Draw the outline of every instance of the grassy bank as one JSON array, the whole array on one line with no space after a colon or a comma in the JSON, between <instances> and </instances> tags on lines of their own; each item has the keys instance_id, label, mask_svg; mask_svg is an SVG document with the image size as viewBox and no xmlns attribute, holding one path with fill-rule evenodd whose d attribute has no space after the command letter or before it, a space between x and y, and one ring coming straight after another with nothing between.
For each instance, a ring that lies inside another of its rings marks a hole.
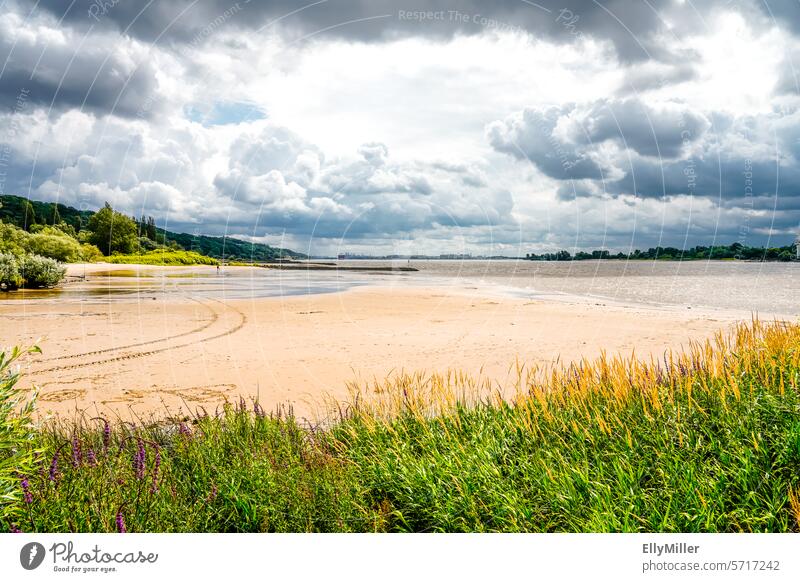
<instances>
[{"instance_id":1,"label":"grassy bank","mask_svg":"<svg viewBox=\"0 0 800 582\"><path fill-rule=\"evenodd\" d=\"M305 428L289 414L267 414L257 405L237 403L217 413L169 423L111 424L99 418L31 430L19 422L5 434L24 432L15 450L32 450L32 466L20 460L7 509L6 526L27 531L759 531L800 531L800 325L754 323L740 326L733 334L650 363L611 357L549 371L521 369L514 399L491 396L491 384L462 375L401 376L361 391L350 405L342 405L325 431Z\"/></svg>"},{"instance_id":2,"label":"grassy bank","mask_svg":"<svg viewBox=\"0 0 800 582\"><path fill-rule=\"evenodd\" d=\"M174 266L205 265L219 265L218 260L192 251L172 250L154 250L146 253L130 254L127 255L121 254L114 255L104 259L111 263Z\"/></svg>"}]
</instances>

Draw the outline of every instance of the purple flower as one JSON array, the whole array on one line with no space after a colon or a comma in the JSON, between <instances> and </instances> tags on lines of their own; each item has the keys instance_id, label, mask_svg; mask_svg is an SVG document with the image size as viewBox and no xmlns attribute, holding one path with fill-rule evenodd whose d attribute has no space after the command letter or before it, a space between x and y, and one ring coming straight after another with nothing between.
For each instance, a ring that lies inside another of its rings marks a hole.
<instances>
[{"instance_id":1,"label":"purple flower","mask_svg":"<svg viewBox=\"0 0 800 582\"><path fill-rule=\"evenodd\" d=\"M11 533L22 533L22 531L18 528L16 524L12 524L10 530Z\"/></svg>"},{"instance_id":2,"label":"purple flower","mask_svg":"<svg viewBox=\"0 0 800 582\"><path fill-rule=\"evenodd\" d=\"M254 402L254 411L256 415L260 418L264 418L265 416L265 412L264 410L258 402Z\"/></svg>"},{"instance_id":3,"label":"purple flower","mask_svg":"<svg viewBox=\"0 0 800 582\"><path fill-rule=\"evenodd\" d=\"M193 435L192 434L191 430L185 423L181 422L179 425L179 433L183 436L189 438Z\"/></svg>"},{"instance_id":4,"label":"purple flower","mask_svg":"<svg viewBox=\"0 0 800 582\"><path fill-rule=\"evenodd\" d=\"M97 462L96 455L93 449L89 449L86 456L87 458L87 462L90 467L93 467L97 465Z\"/></svg>"},{"instance_id":5,"label":"purple flower","mask_svg":"<svg viewBox=\"0 0 800 582\"><path fill-rule=\"evenodd\" d=\"M120 509L117 513L115 518L117 530L120 533L126 533L127 531L123 515Z\"/></svg>"},{"instance_id":6,"label":"purple flower","mask_svg":"<svg viewBox=\"0 0 800 582\"><path fill-rule=\"evenodd\" d=\"M142 437L137 437L137 448L134 454L133 461L133 468L137 479L143 479L145 470L146 456L145 445Z\"/></svg>"},{"instance_id":7,"label":"purple flower","mask_svg":"<svg viewBox=\"0 0 800 582\"><path fill-rule=\"evenodd\" d=\"M212 484L211 490L206 500L208 502L213 502L216 498L218 494L218 489L216 485Z\"/></svg>"},{"instance_id":8,"label":"purple flower","mask_svg":"<svg viewBox=\"0 0 800 582\"><path fill-rule=\"evenodd\" d=\"M72 461L73 467L79 467L82 462L82 457L81 444L77 434L73 436L72 443Z\"/></svg>"},{"instance_id":9,"label":"purple flower","mask_svg":"<svg viewBox=\"0 0 800 582\"><path fill-rule=\"evenodd\" d=\"M156 493L158 490L158 475L161 459L160 450L157 449L155 455L153 470L152 476L151 493Z\"/></svg>"},{"instance_id":10,"label":"purple flower","mask_svg":"<svg viewBox=\"0 0 800 582\"><path fill-rule=\"evenodd\" d=\"M104 424L103 433L103 445L106 450L109 448L111 436L111 429L109 424L107 420L103 419Z\"/></svg>"},{"instance_id":11,"label":"purple flower","mask_svg":"<svg viewBox=\"0 0 800 582\"><path fill-rule=\"evenodd\" d=\"M53 457L51 461L49 472L49 480L52 482L56 481L58 474L58 452L56 452Z\"/></svg>"},{"instance_id":12,"label":"purple flower","mask_svg":"<svg viewBox=\"0 0 800 582\"><path fill-rule=\"evenodd\" d=\"M29 482L27 478L23 478L21 481L21 487L23 491L23 496L25 504L29 504L33 502L33 498L29 488Z\"/></svg>"}]
</instances>

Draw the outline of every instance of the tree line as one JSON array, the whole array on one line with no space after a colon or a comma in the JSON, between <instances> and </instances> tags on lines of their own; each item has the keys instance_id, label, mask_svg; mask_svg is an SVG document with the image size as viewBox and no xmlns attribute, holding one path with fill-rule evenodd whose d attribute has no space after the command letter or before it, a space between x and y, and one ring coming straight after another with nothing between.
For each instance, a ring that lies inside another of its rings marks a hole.
<instances>
[{"instance_id":1,"label":"tree line","mask_svg":"<svg viewBox=\"0 0 800 582\"><path fill-rule=\"evenodd\" d=\"M190 251L213 258L230 260L269 261L281 258L303 258L307 256L290 250L228 237L218 237L171 232L158 226L153 216L130 217L117 211L107 202L99 211L80 210L58 203L47 203L10 195L0 196L0 223L17 228L32 235L46 234L52 238L47 241L51 245L62 247L61 257L54 257L67 262L90 259L79 254L81 245L84 253L92 251L86 245L97 248L95 253L104 256L132 254L161 250ZM65 239L57 241L51 237L73 238L79 249ZM0 234L0 238L11 236L7 233Z\"/></svg>"},{"instance_id":2,"label":"tree line","mask_svg":"<svg viewBox=\"0 0 800 582\"><path fill-rule=\"evenodd\" d=\"M607 250L580 251L573 254L565 250L560 250L556 252L539 254L533 253L526 254L525 259L529 260L552 261L596 260L734 260L769 261L791 261L797 259L796 245L777 247L750 247L737 242L730 245L700 246L683 249L672 247L653 247L646 250L637 249L628 253L620 252L613 254Z\"/></svg>"}]
</instances>

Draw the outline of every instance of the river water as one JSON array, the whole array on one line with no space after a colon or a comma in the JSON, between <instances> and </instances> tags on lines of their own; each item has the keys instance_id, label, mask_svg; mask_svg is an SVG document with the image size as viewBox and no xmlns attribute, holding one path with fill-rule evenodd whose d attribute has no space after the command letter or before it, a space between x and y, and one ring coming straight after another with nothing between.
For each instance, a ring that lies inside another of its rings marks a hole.
<instances>
[{"instance_id":1,"label":"river water","mask_svg":"<svg viewBox=\"0 0 800 582\"><path fill-rule=\"evenodd\" d=\"M89 274L85 283L69 283L61 289L0 295L0 302L21 300L54 301L83 301L143 298L159 294L206 296L221 299L240 299L338 292L357 286L433 286L450 288L455 292L475 290L531 298L584 297L630 303L750 311L762 314L800 315L800 263L762 263L719 261L605 261L535 262L520 260L437 260L385 261L354 260L337 262L341 266L354 267L412 266L417 272L302 271L254 268L223 268L218 274L214 269L189 267L162 269L142 268Z\"/></svg>"}]
</instances>

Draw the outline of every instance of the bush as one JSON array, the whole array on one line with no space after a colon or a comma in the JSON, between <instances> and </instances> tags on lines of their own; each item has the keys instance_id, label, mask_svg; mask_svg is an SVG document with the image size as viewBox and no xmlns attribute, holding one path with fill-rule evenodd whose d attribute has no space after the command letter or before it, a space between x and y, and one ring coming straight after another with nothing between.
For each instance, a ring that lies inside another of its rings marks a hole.
<instances>
[{"instance_id":1,"label":"bush","mask_svg":"<svg viewBox=\"0 0 800 582\"><path fill-rule=\"evenodd\" d=\"M8 291L17 289L22 285L23 281L21 274L20 276L18 261L17 257L11 254L0 254L0 289Z\"/></svg>"},{"instance_id":2,"label":"bush","mask_svg":"<svg viewBox=\"0 0 800 582\"><path fill-rule=\"evenodd\" d=\"M13 255L21 255L25 253L25 243L30 234L11 224L6 224L0 220L0 253L9 253Z\"/></svg>"},{"instance_id":3,"label":"bush","mask_svg":"<svg viewBox=\"0 0 800 582\"><path fill-rule=\"evenodd\" d=\"M29 253L51 258L63 262L76 262L81 260L82 250L80 243L78 241L62 231L56 228L47 226L41 229L37 233L29 235L25 243L25 247Z\"/></svg>"},{"instance_id":4,"label":"bush","mask_svg":"<svg viewBox=\"0 0 800 582\"><path fill-rule=\"evenodd\" d=\"M104 260L105 258L101 251L94 245L87 243L83 243L81 246L81 260L85 262L96 262Z\"/></svg>"},{"instance_id":5,"label":"bush","mask_svg":"<svg viewBox=\"0 0 800 582\"><path fill-rule=\"evenodd\" d=\"M19 260L19 269L24 280L24 286L28 288L39 288L52 287L58 284L63 278L66 272L66 268L54 259L49 258L36 255L26 255Z\"/></svg>"},{"instance_id":6,"label":"bush","mask_svg":"<svg viewBox=\"0 0 800 582\"><path fill-rule=\"evenodd\" d=\"M26 353L40 352L37 347L26 350L15 348L9 353L0 351L0 520L11 521L19 514L19 500L27 491L21 486L20 475L30 474L34 460L34 449L31 445L33 436L31 416L34 404L34 398L26 398L25 393L15 387L20 375L10 367L15 360Z\"/></svg>"}]
</instances>

